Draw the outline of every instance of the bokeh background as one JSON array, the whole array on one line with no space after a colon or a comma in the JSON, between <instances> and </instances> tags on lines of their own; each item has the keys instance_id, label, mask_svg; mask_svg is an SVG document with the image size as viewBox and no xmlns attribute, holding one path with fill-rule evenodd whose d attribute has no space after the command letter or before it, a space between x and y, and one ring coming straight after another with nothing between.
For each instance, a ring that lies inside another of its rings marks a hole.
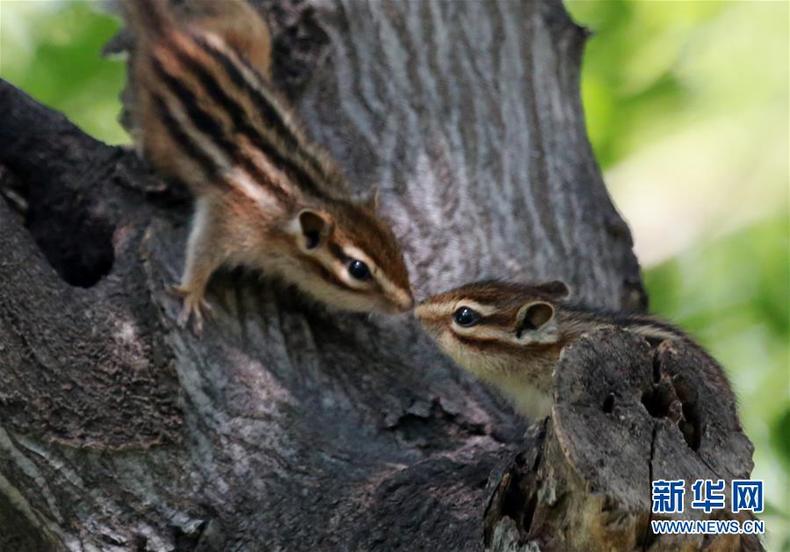
<instances>
[{"instance_id":1,"label":"bokeh background","mask_svg":"<svg viewBox=\"0 0 790 552\"><path fill-rule=\"evenodd\" d=\"M706 346L726 367L739 397L742 422L756 447L754 478L766 481L768 550L790 551L790 205L788 88L790 5L785 1L668 1L568 0L566 4L574 19L595 32L586 49L583 68L582 94L590 138L614 201L631 226L650 297L652 311L676 322ZM118 21L102 13L102 3L80 0L0 0L0 75L66 115L92 135L110 143L129 143L129 138L117 122L125 68L121 61L101 59L99 52L118 27Z\"/></svg>"}]
</instances>

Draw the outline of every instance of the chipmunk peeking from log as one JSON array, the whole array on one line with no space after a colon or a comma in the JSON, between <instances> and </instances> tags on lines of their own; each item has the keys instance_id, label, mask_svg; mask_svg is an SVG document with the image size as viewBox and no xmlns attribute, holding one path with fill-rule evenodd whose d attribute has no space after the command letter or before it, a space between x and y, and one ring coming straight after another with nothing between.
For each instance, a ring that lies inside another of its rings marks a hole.
<instances>
[{"instance_id":1,"label":"chipmunk peeking from log","mask_svg":"<svg viewBox=\"0 0 790 552\"><path fill-rule=\"evenodd\" d=\"M570 292L565 283L557 281L534 285L529 285L499 281L483 281L462 286L428 298L417 306L415 315L444 352L458 364L482 380L491 384L513 401L518 411L532 418L544 417L549 414L552 404L551 388L553 371L563 348L584 334L606 327L616 327L642 336L649 341L680 340L699 348L686 334L676 328L649 315L608 311L583 307L565 302ZM736 401L724 371L719 366L717 386L729 401Z\"/></svg>"}]
</instances>

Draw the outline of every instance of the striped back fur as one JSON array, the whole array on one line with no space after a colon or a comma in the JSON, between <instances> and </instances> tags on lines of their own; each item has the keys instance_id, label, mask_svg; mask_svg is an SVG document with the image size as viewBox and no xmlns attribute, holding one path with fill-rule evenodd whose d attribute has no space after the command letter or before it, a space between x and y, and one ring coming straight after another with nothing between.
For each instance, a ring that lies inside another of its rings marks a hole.
<instances>
[{"instance_id":1,"label":"striped back fur","mask_svg":"<svg viewBox=\"0 0 790 552\"><path fill-rule=\"evenodd\" d=\"M257 67L234 44L244 43L236 34L233 41L215 31L217 27L233 29L233 24L217 25L211 18L177 24L166 0L128 0L125 4L128 19L138 38L134 58L135 106L133 115L140 129L136 138L143 154L161 171L200 192L207 186L219 188L236 185L228 175L242 173L282 204L288 205L308 198L325 202L348 194L342 176L326 155L306 138L287 106L273 89L266 74L269 66ZM257 32L260 41L269 44L268 28L254 10L237 8L247 4L241 0L223 0L222 7L238 6L231 14L244 14L247 33Z\"/></svg>"}]
</instances>

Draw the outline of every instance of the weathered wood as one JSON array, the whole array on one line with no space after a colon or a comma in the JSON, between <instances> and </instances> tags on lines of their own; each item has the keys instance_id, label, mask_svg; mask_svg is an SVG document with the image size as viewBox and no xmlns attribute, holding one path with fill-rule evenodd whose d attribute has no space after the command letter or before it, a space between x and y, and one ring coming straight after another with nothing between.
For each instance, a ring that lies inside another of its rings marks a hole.
<instances>
[{"instance_id":1,"label":"weathered wood","mask_svg":"<svg viewBox=\"0 0 790 552\"><path fill-rule=\"evenodd\" d=\"M21 188L24 202L0 202L0 550L482 550L484 527L512 540L502 516L482 515L512 456L539 454L541 440L522 438L525 426L504 403L443 359L412 319L330 313L259 276L230 271L213 279L209 297L218 308L200 340L175 327L176 302L163 290L180 272L189 209L144 171L131 152L102 145L5 83L0 89L0 163ZM296 103L311 133L341 161L359 193L380 185L384 210L404 243L418 298L479 277L562 278L573 286L576 297L606 307L639 307L645 303L628 230L609 200L586 139L578 92L579 64L585 33L568 19L559 2L360 2L275 2L259 1L275 23L275 75ZM545 443L576 434L572 409L549 423ZM646 435L632 435L634 450L644 451Z\"/></svg>"},{"instance_id":2,"label":"weathered wood","mask_svg":"<svg viewBox=\"0 0 790 552\"><path fill-rule=\"evenodd\" d=\"M555 371L554 386L555 405L546 423L532 428L524 450L503 467L485 515L486 542L494 543L520 543L524 550L587 550L744 550L760 549L757 537L747 536L742 543L738 535L655 536L650 530L651 510L651 481L659 479L725 479L729 497L731 479L747 479L752 469L752 445L742 431L733 405L722 398L720 376L713 360L693 345L669 341L653 346L639 336L612 329L590 334L565 349ZM690 508L692 493L686 492L683 519L726 519L726 512L703 513Z\"/></svg>"}]
</instances>

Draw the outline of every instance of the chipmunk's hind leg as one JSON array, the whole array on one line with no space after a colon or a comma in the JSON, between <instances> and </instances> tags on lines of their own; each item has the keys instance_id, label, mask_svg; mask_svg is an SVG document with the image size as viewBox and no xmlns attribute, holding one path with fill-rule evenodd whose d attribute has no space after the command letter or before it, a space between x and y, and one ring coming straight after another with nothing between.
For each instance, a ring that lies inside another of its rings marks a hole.
<instances>
[{"instance_id":1,"label":"chipmunk's hind leg","mask_svg":"<svg viewBox=\"0 0 790 552\"><path fill-rule=\"evenodd\" d=\"M196 211L192 225L187 247L185 268L179 285L171 287L171 291L182 299L182 308L177 320L179 327L186 327L190 319L194 319L193 328L198 335L202 332L204 315L210 314L212 309L205 299L205 293L208 282L214 271L222 265L225 260L221 250L220 224L216 213L211 209L209 201L200 198L196 204Z\"/></svg>"}]
</instances>

